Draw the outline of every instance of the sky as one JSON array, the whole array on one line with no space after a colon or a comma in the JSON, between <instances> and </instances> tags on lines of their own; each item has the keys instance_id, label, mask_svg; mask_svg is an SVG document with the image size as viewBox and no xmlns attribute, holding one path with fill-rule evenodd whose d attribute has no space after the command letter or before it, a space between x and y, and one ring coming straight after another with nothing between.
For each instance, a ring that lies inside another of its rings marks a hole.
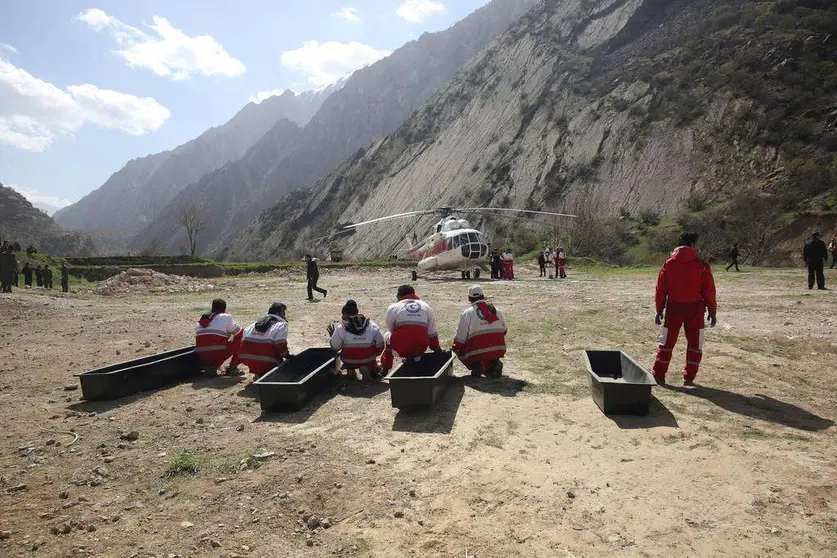
<instances>
[{"instance_id":1,"label":"sky","mask_svg":"<svg viewBox=\"0 0 837 558\"><path fill-rule=\"evenodd\" d=\"M129 160L173 148L230 119L249 101L258 101L289 88L299 92L326 86L349 72L381 58L423 33L444 30L482 5L488 0L182 0L90 0L0 0L0 182L24 193L31 201L54 207L65 206L100 186Z\"/></svg>"}]
</instances>

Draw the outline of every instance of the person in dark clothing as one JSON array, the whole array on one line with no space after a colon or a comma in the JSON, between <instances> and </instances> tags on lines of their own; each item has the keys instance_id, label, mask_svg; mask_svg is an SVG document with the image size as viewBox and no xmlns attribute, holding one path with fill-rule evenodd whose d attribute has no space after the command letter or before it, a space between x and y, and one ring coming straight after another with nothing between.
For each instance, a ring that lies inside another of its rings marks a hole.
<instances>
[{"instance_id":1,"label":"person in dark clothing","mask_svg":"<svg viewBox=\"0 0 837 558\"><path fill-rule=\"evenodd\" d=\"M46 264L43 270L43 281L45 289L53 289L53 272L51 268Z\"/></svg>"},{"instance_id":2,"label":"person in dark clothing","mask_svg":"<svg viewBox=\"0 0 837 558\"><path fill-rule=\"evenodd\" d=\"M38 265L35 270L36 284L37 287L43 287L43 270L40 265Z\"/></svg>"},{"instance_id":3,"label":"person in dark clothing","mask_svg":"<svg viewBox=\"0 0 837 558\"><path fill-rule=\"evenodd\" d=\"M317 259L308 254L306 254L305 259L307 266L307 288L308 300L310 301L314 300L313 291L316 291L322 294L324 299L327 295L328 290L324 289L318 288L317 284L319 277L319 273Z\"/></svg>"},{"instance_id":4,"label":"person in dark clothing","mask_svg":"<svg viewBox=\"0 0 837 558\"><path fill-rule=\"evenodd\" d=\"M33 273L33 269L28 262L24 266L22 271L24 278L24 283L25 287L31 288L32 284Z\"/></svg>"},{"instance_id":5,"label":"person in dark clothing","mask_svg":"<svg viewBox=\"0 0 837 558\"><path fill-rule=\"evenodd\" d=\"M540 251L538 257L538 262L540 274L540 277L546 277L547 274L546 269L546 257L544 251Z\"/></svg>"},{"instance_id":6,"label":"person in dark clothing","mask_svg":"<svg viewBox=\"0 0 837 558\"><path fill-rule=\"evenodd\" d=\"M69 290L69 269L66 264L62 264L61 273L61 283L62 291L66 294Z\"/></svg>"},{"instance_id":7,"label":"person in dark clothing","mask_svg":"<svg viewBox=\"0 0 837 558\"><path fill-rule=\"evenodd\" d=\"M0 253L0 291L8 293L12 292L12 286L14 283L14 278L17 270L16 265L17 265L14 252L10 250L6 250L5 243L3 249Z\"/></svg>"},{"instance_id":8,"label":"person in dark clothing","mask_svg":"<svg viewBox=\"0 0 837 558\"><path fill-rule=\"evenodd\" d=\"M727 267L726 266L726 271L729 271L734 265L736 272L740 272L738 259L739 257L739 250L738 245L739 244L735 243L729 253L729 263Z\"/></svg>"},{"instance_id":9,"label":"person in dark clothing","mask_svg":"<svg viewBox=\"0 0 837 558\"><path fill-rule=\"evenodd\" d=\"M500 257L498 251L494 250L491 254L489 259L491 268L491 279L500 279Z\"/></svg>"},{"instance_id":10,"label":"person in dark clothing","mask_svg":"<svg viewBox=\"0 0 837 558\"><path fill-rule=\"evenodd\" d=\"M825 244L820 238L820 234L816 231L806 243L803 250L803 259L807 266L808 270L808 289L813 289L815 278L819 290L825 290L824 265L828 257L828 252Z\"/></svg>"}]
</instances>

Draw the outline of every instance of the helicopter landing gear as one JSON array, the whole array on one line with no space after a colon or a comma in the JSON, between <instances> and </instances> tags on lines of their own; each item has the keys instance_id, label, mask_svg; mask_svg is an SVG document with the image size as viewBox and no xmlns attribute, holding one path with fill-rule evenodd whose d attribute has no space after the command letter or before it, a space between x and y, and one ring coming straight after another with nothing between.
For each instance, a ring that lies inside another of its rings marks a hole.
<instances>
[{"instance_id":1,"label":"helicopter landing gear","mask_svg":"<svg viewBox=\"0 0 837 558\"><path fill-rule=\"evenodd\" d=\"M418 278L417 271L413 270L412 272L411 270L411 277L412 281L417 281Z\"/></svg>"},{"instance_id":2,"label":"helicopter landing gear","mask_svg":"<svg viewBox=\"0 0 837 558\"><path fill-rule=\"evenodd\" d=\"M461 272L461 277L463 280L467 280L471 279L471 272L466 270Z\"/></svg>"}]
</instances>

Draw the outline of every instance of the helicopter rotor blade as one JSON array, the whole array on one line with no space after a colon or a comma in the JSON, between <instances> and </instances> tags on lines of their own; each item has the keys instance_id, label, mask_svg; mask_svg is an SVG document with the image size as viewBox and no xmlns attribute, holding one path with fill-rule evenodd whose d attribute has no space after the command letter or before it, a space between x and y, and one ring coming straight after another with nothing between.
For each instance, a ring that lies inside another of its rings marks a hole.
<instances>
[{"instance_id":1,"label":"helicopter rotor blade","mask_svg":"<svg viewBox=\"0 0 837 558\"><path fill-rule=\"evenodd\" d=\"M474 212L485 211L508 212L515 213L521 213L537 215L542 215L571 218L576 218L576 215L553 212L531 210L508 208L485 207L460 208L456 207L451 209L454 211L466 212L470 211Z\"/></svg>"},{"instance_id":2,"label":"helicopter rotor blade","mask_svg":"<svg viewBox=\"0 0 837 558\"><path fill-rule=\"evenodd\" d=\"M427 210L421 210L391 215L370 220L358 223L343 224L338 230L342 232L355 229L359 227L391 220L402 218L432 214L436 213L440 210L434 209Z\"/></svg>"}]
</instances>

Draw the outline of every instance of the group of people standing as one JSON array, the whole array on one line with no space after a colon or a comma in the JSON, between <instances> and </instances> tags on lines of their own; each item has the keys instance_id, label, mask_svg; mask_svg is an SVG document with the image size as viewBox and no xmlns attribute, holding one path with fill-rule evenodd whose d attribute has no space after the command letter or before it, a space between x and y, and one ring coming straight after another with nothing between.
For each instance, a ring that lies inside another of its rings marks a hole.
<instances>
[{"instance_id":1,"label":"group of people standing","mask_svg":"<svg viewBox=\"0 0 837 558\"><path fill-rule=\"evenodd\" d=\"M395 359L419 358L429 350L441 352L434 310L417 296L412 285L403 285L398 288L395 303L389 306L386 315L386 333L373 321L362 314L354 300L349 300L342 306L340 323L326 326L331 348L340 356L343 369L367 379L380 380L393 368ZM273 302L264 318L242 329L228 312L225 300L217 299L212 302L211 311L201 316L196 327L196 350L205 372L216 373L227 359L232 358L224 374L232 376L243 375L238 364L244 364L257 379L289 358L287 305ZM507 328L502 312L486 300L481 285L472 285L467 292L469 305L461 315L451 349L470 371L472 376L498 377L502 374Z\"/></svg>"},{"instance_id":2,"label":"group of people standing","mask_svg":"<svg viewBox=\"0 0 837 558\"><path fill-rule=\"evenodd\" d=\"M547 263L553 264L555 268L554 278L558 278L562 279L567 277L566 270L567 263L566 252L563 247L556 247L555 249L547 248L539 253L538 260L540 277L547 277Z\"/></svg>"},{"instance_id":3,"label":"group of people standing","mask_svg":"<svg viewBox=\"0 0 837 558\"><path fill-rule=\"evenodd\" d=\"M33 281L36 288L54 289L54 273L48 264L32 267L30 263L26 262L21 270L17 257L18 249L7 241L3 241L0 245L0 291L8 293L12 292L12 287L20 287L20 277L22 273L25 288L33 288ZM62 263L60 283L63 292L69 292L69 267ZM31 245L27 252L30 257L37 252Z\"/></svg>"},{"instance_id":4,"label":"group of people standing","mask_svg":"<svg viewBox=\"0 0 837 558\"><path fill-rule=\"evenodd\" d=\"M514 254L508 249L502 251L494 249L489 256L489 261L491 269L491 279L501 279L514 280Z\"/></svg>"}]
</instances>

